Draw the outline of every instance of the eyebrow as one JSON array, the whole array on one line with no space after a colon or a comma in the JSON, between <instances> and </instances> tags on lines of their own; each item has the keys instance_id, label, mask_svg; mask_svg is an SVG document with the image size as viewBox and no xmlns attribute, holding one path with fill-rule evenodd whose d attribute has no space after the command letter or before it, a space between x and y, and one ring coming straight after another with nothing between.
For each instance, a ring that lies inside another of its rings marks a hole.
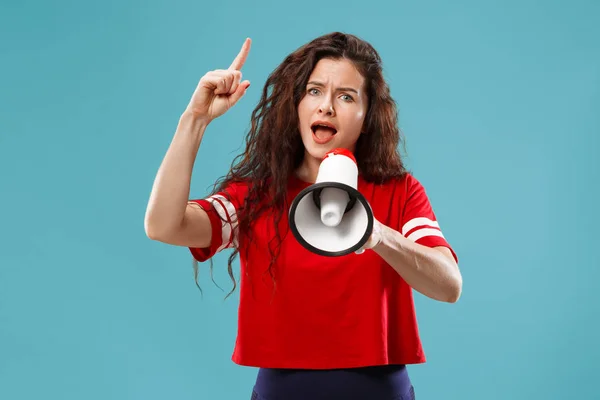
<instances>
[{"instance_id":1,"label":"eyebrow","mask_svg":"<svg viewBox=\"0 0 600 400\"><path fill-rule=\"evenodd\" d=\"M339 91L347 91L356 93L358 96L358 92L356 89L349 87L340 87L336 89ZM322 87L326 86L322 83L317 81L310 81L306 84L308 85L312 84L313 85Z\"/></svg>"}]
</instances>

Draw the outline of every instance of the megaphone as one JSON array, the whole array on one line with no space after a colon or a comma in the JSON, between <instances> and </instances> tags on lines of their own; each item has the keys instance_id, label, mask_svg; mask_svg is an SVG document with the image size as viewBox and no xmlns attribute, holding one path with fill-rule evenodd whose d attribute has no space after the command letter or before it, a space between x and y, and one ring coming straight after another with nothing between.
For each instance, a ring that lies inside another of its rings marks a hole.
<instances>
[{"instance_id":1,"label":"megaphone","mask_svg":"<svg viewBox=\"0 0 600 400\"><path fill-rule=\"evenodd\" d=\"M352 153L345 149L335 149L328 152L320 164L316 182L303 190L294 198L289 211L289 226L296 240L306 249L319 255L332 257L345 255L359 250L369 239L373 231L374 217L370 205L362 194L357 190L358 178L358 169L356 161Z\"/></svg>"}]
</instances>

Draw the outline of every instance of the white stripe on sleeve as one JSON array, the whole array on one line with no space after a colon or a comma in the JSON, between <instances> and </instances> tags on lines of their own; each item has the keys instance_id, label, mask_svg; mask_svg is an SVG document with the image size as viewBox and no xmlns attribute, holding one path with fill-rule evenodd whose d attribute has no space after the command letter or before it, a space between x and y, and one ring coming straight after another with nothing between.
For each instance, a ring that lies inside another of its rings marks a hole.
<instances>
[{"instance_id":1,"label":"white stripe on sleeve","mask_svg":"<svg viewBox=\"0 0 600 400\"><path fill-rule=\"evenodd\" d=\"M214 195L207 198L212 204L222 220L222 245L217 250L217 252L233 246L237 246L237 230L236 230L238 223L236 210L233 204L222 195Z\"/></svg>"},{"instance_id":2,"label":"white stripe on sleeve","mask_svg":"<svg viewBox=\"0 0 600 400\"><path fill-rule=\"evenodd\" d=\"M440 229L438 222L425 217L418 217L410 220L402 227L402 235L406 237L406 233L419 226L426 226Z\"/></svg>"},{"instance_id":3,"label":"white stripe on sleeve","mask_svg":"<svg viewBox=\"0 0 600 400\"><path fill-rule=\"evenodd\" d=\"M443 238L444 238L443 234L442 233L439 229L427 228L423 228L415 231L406 238L415 242L420 239L424 237L431 236L437 236Z\"/></svg>"}]
</instances>

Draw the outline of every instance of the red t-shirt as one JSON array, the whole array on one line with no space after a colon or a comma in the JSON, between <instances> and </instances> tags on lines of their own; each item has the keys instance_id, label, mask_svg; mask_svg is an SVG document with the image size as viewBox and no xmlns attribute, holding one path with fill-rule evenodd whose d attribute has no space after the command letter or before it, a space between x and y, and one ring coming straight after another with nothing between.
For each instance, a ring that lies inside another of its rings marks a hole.
<instances>
[{"instance_id":1,"label":"red t-shirt","mask_svg":"<svg viewBox=\"0 0 600 400\"><path fill-rule=\"evenodd\" d=\"M426 362L418 331L412 289L391 266L373 251L336 257L320 256L310 252L300 245L289 230L287 216L285 212L280 224L283 240L278 261L274 268L276 283L275 292L269 274L265 272L269 264L268 242L273 236L272 218L264 215L257 219L253 234L253 242L249 245L237 235L236 210L240 209L248 190L244 184L233 184L226 191L204 199L193 200L206 210L212 223L212 242L209 248L190 248L192 255L201 263L226 248L239 247L241 274L237 337L232 359L236 364L255 367L284 368L327 369L390 364L412 364ZM425 246L446 246L452 250L443 236L423 186L411 174L379 186L359 178L358 189L371 205L375 219L400 232L406 237ZM288 205L302 189L311 185L295 177L290 180L288 192Z\"/></svg>"}]
</instances>

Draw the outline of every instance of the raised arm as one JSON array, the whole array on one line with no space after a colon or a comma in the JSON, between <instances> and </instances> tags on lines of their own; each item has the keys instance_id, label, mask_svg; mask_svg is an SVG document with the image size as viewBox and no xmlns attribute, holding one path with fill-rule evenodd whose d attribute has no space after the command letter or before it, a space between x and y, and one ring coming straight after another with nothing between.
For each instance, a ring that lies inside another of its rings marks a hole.
<instances>
[{"instance_id":1,"label":"raised arm","mask_svg":"<svg viewBox=\"0 0 600 400\"><path fill-rule=\"evenodd\" d=\"M181 116L171 143L157 173L148 202L144 223L145 231L149 238L174 245L198 247L207 247L211 240L211 225L207 214L199 206L189 203L190 186L192 171L204 133L211 121L222 115L232 107L242 98L250 84L248 80L241 82L242 75L241 70L248 55L251 44L250 39L246 39L239 53L227 70L211 70L201 78L186 109Z\"/></svg>"}]
</instances>

